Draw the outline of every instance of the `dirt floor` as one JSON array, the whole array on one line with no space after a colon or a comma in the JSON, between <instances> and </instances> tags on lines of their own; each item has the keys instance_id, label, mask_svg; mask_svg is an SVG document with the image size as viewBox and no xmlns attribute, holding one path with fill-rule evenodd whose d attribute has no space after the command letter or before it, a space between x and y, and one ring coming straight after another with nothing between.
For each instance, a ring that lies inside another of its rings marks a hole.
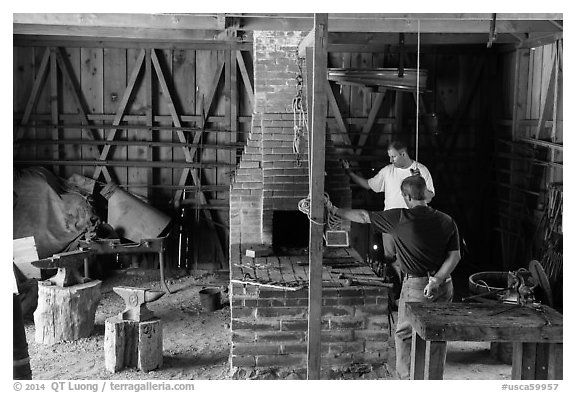
<instances>
[{"instance_id":1,"label":"dirt floor","mask_svg":"<svg viewBox=\"0 0 576 393\"><path fill-rule=\"evenodd\" d=\"M148 306L163 321L163 341L164 355L162 368L151 372L143 372L130 368L114 374L104 370L104 323L106 318L116 315L123 310L123 301L111 288L120 285L136 286L159 290L158 270L128 269L118 271L103 281L101 301L96 312L94 333L89 337L73 342L66 342L50 346L36 344L34 340L34 325L31 319L25 321L33 378L45 380L74 379L107 380L111 379L132 380L148 379L171 380L218 380L239 378L230 369L228 358L231 344L230 333L230 310L227 302L221 310L206 312L201 306L198 292L204 287L228 287L228 273L195 272L191 275L172 274L168 281L172 294L166 295ZM494 359L490 354L489 343L449 343L444 379L466 380L479 379L489 380L510 379L511 366ZM358 375L342 373L341 378L355 379ZM243 378L264 378L264 375L252 374Z\"/></svg>"}]
</instances>

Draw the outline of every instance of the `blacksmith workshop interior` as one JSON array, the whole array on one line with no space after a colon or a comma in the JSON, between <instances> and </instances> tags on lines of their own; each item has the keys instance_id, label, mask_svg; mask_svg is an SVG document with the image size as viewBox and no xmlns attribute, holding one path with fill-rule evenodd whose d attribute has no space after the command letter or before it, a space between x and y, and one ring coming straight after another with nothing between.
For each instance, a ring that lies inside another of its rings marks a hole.
<instances>
[{"instance_id":1,"label":"blacksmith workshop interior","mask_svg":"<svg viewBox=\"0 0 576 393\"><path fill-rule=\"evenodd\" d=\"M563 13L249 14L139 14L17 13L13 15L13 223L14 379L246 380L251 379L399 379L395 331L401 316L413 331L407 339L409 379L563 379ZM456 246L443 245L441 263L420 276L403 264L406 252L428 262L431 257L412 250L428 240L413 219L414 238L399 229L418 209L452 219ZM401 208L385 209L385 194L372 186L385 168L405 170L415 164L420 170L401 177L393 192L407 200ZM399 299L410 279L420 279L428 289L453 285L452 301ZM397 249L391 260L375 217L397 217L401 218L390 231ZM435 193L427 207L411 203L426 203L399 186L407 178ZM372 218L372 224L344 217L346 212ZM455 268L448 256L459 253ZM450 264L451 275L440 273Z\"/></svg>"}]
</instances>

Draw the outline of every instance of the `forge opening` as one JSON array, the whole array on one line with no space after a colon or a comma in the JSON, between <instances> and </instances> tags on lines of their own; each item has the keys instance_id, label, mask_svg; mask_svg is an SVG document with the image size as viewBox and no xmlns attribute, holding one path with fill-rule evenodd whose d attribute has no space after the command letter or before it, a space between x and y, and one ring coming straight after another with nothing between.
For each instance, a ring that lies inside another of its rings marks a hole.
<instances>
[{"instance_id":1,"label":"forge opening","mask_svg":"<svg viewBox=\"0 0 576 393\"><path fill-rule=\"evenodd\" d=\"M296 250L302 250L307 249L309 242L309 221L306 215L299 211L295 210L288 211L284 210L273 211L273 231L272 235L273 249L275 254L280 255L292 254Z\"/></svg>"}]
</instances>

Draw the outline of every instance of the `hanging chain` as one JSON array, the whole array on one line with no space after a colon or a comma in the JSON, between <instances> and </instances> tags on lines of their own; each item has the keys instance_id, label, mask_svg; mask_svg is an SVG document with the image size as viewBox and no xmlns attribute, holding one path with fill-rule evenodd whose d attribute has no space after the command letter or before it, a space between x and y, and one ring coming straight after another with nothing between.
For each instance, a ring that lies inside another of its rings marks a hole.
<instances>
[{"instance_id":1,"label":"hanging chain","mask_svg":"<svg viewBox=\"0 0 576 393\"><path fill-rule=\"evenodd\" d=\"M302 167L302 154L300 151L301 139L303 135L304 131L308 129L307 120L303 100L303 82L302 67L303 59L299 57L297 65L299 70L296 79L297 84L296 89L296 94L292 102L292 106L294 121L293 153L296 154L296 163L297 167Z\"/></svg>"}]
</instances>

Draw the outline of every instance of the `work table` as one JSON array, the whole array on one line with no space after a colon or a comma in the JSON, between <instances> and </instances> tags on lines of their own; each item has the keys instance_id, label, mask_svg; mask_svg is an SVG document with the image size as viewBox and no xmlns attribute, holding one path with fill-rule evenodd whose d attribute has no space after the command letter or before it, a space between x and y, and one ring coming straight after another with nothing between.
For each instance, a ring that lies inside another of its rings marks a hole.
<instances>
[{"instance_id":1,"label":"work table","mask_svg":"<svg viewBox=\"0 0 576 393\"><path fill-rule=\"evenodd\" d=\"M460 303L407 303L407 317L413 328L411 379L442 379L446 341L475 341L514 342L512 375L512 379L560 379L562 374L563 315L547 306L520 306L512 304Z\"/></svg>"}]
</instances>

